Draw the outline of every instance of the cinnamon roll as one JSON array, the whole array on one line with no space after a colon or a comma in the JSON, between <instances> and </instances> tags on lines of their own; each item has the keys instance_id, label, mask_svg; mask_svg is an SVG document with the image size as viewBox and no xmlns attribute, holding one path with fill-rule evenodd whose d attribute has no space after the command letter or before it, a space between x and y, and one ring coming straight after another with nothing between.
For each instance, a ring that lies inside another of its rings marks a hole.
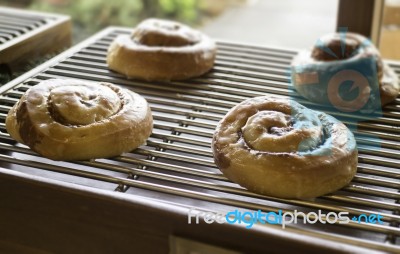
<instances>
[{"instance_id":1,"label":"cinnamon roll","mask_svg":"<svg viewBox=\"0 0 400 254\"><path fill-rule=\"evenodd\" d=\"M215 162L226 177L253 192L274 197L304 199L317 197L337 190L348 184L356 173L357 163L357 150L354 136L345 125L327 114L309 109L291 100L263 96L246 100L231 109L219 123L213 137L212 146Z\"/></svg>"},{"instance_id":2,"label":"cinnamon roll","mask_svg":"<svg viewBox=\"0 0 400 254\"><path fill-rule=\"evenodd\" d=\"M74 80L53 79L44 81L29 89L13 107L9 112L6 119L6 128L8 132L15 140L28 146L33 150L45 157L55 160L83 160L116 156L134 149L143 144L152 132L152 115L148 104L144 98L137 94L108 83L98 83Z\"/></svg>"},{"instance_id":3,"label":"cinnamon roll","mask_svg":"<svg viewBox=\"0 0 400 254\"><path fill-rule=\"evenodd\" d=\"M120 35L113 41L108 50L107 62L110 69L123 74L130 78L136 78L150 81L159 80L180 80L198 76L203 74L210 70L213 66L216 53L216 45L208 36L185 25L176 22L156 19L147 19L139 24L134 30L131 35Z\"/></svg>"},{"instance_id":4,"label":"cinnamon roll","mask_svg":"<svg viewBox=\"0 0 400 254\"><path fill-rule=\"evenodd\" d=\"M297 92L308 100L322 104L331 104L336 108L346 112L352 112L364 108L377 108L387 104L396 99L400 90L397 76L393 70L387 65L383 63L379 52L374 45L363 36L355 33L335 33L324 36L320 39L311 51L302 51L292 60L292 82ZM346 81L352 81L354 85L347 91L340 92L339 86ZM355 87L359 89L357 98L341 98L350 94Z\"/></svg>"}]
</instances>

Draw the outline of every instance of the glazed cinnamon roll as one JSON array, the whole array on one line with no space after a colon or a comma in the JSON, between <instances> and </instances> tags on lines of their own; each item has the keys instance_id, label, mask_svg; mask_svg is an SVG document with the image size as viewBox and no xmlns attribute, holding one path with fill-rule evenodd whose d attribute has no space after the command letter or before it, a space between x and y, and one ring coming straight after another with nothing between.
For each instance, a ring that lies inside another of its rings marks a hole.
<instances>
[{"instance_id":1,"label":"glazed cinnamon roll","mask_svg":"<svg viewBox=\"0 0 400 254\"><path fill-rule=\"evenodd\" d=\"M149 19L142 22L136 27L131 35L120 35L113 41L108 50L107 61L109 68L130 78L136 78L150 81L159 80L181 80L202 75L208 71L213 67L216 51L216 45L209 37L180 23L156 19Z\"/></svg>"},{"instance_id":2,"label":"glazed cinnamon roll","mask_svg":"<svg viewBox=\"0 0 400 254\"><path fill-rule=\"evenodd\" d=\"M134 149L143 144L152 132L152 115L148 104L144 98L137 94L108 83L99 83L71 80L54 79L44 81L29 89L13 107L9 112L6 119L6 128L8 132L15 140L28 146L33 150L45 157L55 160L83 160L116 156Z\"/></svg>"},{"instance_id":3,"label":"glazed cinnamon roll","mask_svg":"<svg viewBox=\"0 0 400 254\"><path fill-rule=\"evenodd\" d=\"M274 197L305 199L320 196L337 190L348 184L356 173L357 163L357 150L354 137L344 124L327 114L309 109L291 100L268 97L259 97L246 100L231 109L219 123L214 134L212 146L215 162L226 177L253 192Z\"/></svg>"},{"instance_id":4,"label":"glazed cinnamon roll","mask_svg":"<svg viewBox=\"0 0 400 254\"><path fill-rule=\"evenodd\" d=\"M388 65L384 64L376 47L363 36L358 34L350 33L335 33L324 36L320 39L311 51L302 51L292 60L292 82L297 92L308 100L322 104L330 104L343 111L350 112L370 107L377 108L387 104L394 100L399 94L399 87L397 75ZM354 85L346 91L340 92L340 85L347 81L352 81ZM350 94L354 88L359 88L359 95L355 98L342 98Z\"/></svg>"}]
</instances>

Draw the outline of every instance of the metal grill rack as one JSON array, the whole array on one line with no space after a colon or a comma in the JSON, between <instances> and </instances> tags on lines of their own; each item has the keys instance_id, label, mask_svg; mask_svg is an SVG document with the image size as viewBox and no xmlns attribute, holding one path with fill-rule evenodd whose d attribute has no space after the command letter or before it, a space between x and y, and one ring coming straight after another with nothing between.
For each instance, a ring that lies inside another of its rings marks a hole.
<instances>
[{"instance_id":1,"label":"metal grill rack","mask_svg":"<svg viewBox=\"0 0 400 254\"><path fill-rule=\"evenodd\" d=\"M26 58L39 53L47 52L51 52L57 49L70 45L71 41L71 35L70 20L68 16L28 11L4 7L0 7L0 64L12 64L16 61L21 61L22 58ZM47 41L55 43L50 45Z\"/></svg>"},{"instance_id":2,"label":"metal grill rack","mask_svg":"<svg viewBox=\"0 0 400 254\"><path fill-rule=\"evenodd\" d=\"M23 35L27 33L32 30L36 29L46 24L50 20L54 20L47 17L32 16L20 15L14 13L10 13L10 12L4 9L0 9L1 18L0 19L0 45L6 43L6 42Z\"/></svg>"},{"instance_id":3,"label":"metal grill rack","mask_svg":"<svg viewBox=\"0 0 400 254\"><path fill-rule=\"evenodd\" d=\"M0 157L1 167L34 175L114 191L171 201L178 205L207 210L220 210L236 207L246 210L282 211L309 211L318 210L339 212L346 211L353 215L380 212L384 217L384 225L351 222L347 224L291 226L287 229L318 238L380 251L400 252L400 202L400 164L399 147L400 99L386 107L382 118L363 124L357 132L373 134L379 137L382 142L380 150L364 149L359 155L358 172L351 184L339 191L313 200L288 200L262 196L251 193L227 180L219 171L213 162L210 143L216 124L230 108L239 102L250 97L271 94L278 96L288 96L288 76L289 64L296 51L292 50L248 45L228 42L218 42L218 54L215 67L210 73L202 77L183 82L159 82L151 83L127 79L116 73L109 71L105 62L107 47L116 35L130 33L130 29L110 27L64 53L0 88ZM115 158L81 162L56 162L40 157L23 145L15 144L6 132L4 121L9 109L29 87L49 78L69 78L110 82L130 89L144 96L151 105L154 118L154 130L146 145L132 152ZM388 62L396 71L400 73L400 63ZM363 145L372 142L361 138L357 141Z\"/></svg>"}]
</instances>

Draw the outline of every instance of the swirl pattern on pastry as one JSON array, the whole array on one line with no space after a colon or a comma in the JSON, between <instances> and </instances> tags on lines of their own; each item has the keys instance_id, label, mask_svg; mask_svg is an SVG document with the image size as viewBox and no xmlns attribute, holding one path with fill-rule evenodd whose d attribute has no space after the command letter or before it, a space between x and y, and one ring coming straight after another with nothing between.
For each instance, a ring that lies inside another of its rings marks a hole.
<instances>
[{"instance_id":1,"label":"swirl pattern on pastry","mask_svg":"<svg viewBox=\"0 0 400 254\"><path fill-rule=\"evenodd\" d=\"M176 22L156 19L147 19L139 24L134 30L131 36L127 35L120 35L113 41L108 50L107 61L109 68L131 78L137 78L151 81L158 80L181 80L202 75L212 68L215 60L216 48L214 41L204 34L185 25Z\"/></svg>"},{"instance_id":2,"label":"swirl pattern on pastry","mask_svg":"<svg viewBox=\"0 0 400 254\"><path fill-rule=\"evenodd\" d=\"M9 112L6 119L6 127L8 132L15 140L28 146L33 150L45 157L55 160L83 160L116 156L134 149L143 144L152 132L152 115L148 104L144 98L137 94L108 83L98 83L73 80L54 79L44 81L29 89L13 107Z\"/></svg>"},{"instance_id":3,"label":"swirl pattern on pastry","mask_svg":"<svg viewBox=\"0 0 400 254\"><path fill-rule=\"evenodd\" d=\"M215 162L227 178L256 193L283 198L296 198L301 199L317 197L337 190L348 184L355 174L357 165L357 151L354 137L344 124L327 114L309 109L294 101L264 96L246 100L231 109L224 118L220 121L214 134L212 145Z\"/></svg>"},{"instance_id":4,"label":"swirl pattern on pastry","mask_svg":"<svg viewBox=\"0 0 400 254\"><path fill-rule=\"evenodd\" d=\"M353 107L357 108L359 103L363 104L362 99L370 100L368 104L375 108L385 105L396 99L399 94L400 89L397 76L393 70L386 64L382 60L379 52L374 45L367 40L364 36L353 33L333 33L325 36L321 38L311 51L302 51L292 60L292 82L297 92L304 97L311 101L326 105L330 101L337 108L347 112L354 111ZM370 79L370 85L358 86L359 90L358 104L347 103L345 100L337 99L338 89L329 90L329 81L325 81L326 84L317 84L323 82L321 77L330 77L344 70L350 70L350 72L339 74L343 76L348 75L350 80L356 81L365 78ZM380 96L375 96L371 89L377 89L376 94Z\"/></svg>"}]
</instances>

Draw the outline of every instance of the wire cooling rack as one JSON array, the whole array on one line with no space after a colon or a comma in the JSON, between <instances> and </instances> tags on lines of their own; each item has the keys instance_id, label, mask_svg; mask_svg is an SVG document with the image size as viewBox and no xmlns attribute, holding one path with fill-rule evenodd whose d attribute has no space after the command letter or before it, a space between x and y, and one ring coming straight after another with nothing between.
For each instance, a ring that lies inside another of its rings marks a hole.
<instances>
[{"instance_id":1,"label":"wire cooling rack","mask_svg":"<svg viewBox=\"0 0 400 254\"><path fill-rule=\"evenodd\" d=\"M222 175L213 162L210 144L216 124L230 108L247 98L269 94L286 97L289 90L289 64L296 51L292 50L219 41L216 64L211 72L202 77L180 82L146 82L130 80L108 69L105 60L108 46L117 35L129 33L130 29L110 27L17 79L0 88L0 166L11 170L96 188L170 201L185 206L209 210L238 208L248 210L277 211L303 211L348 212L352 215L380 212L384 217L383 225L352 222L346 224L293 226L299 231L314 237L371 249L399 253L400 219L400 166L399 139L400 127L400 99L385 107L383 116L370 122L360 124L359 133L377 135L381 140L380 150L366 149L360 152L358 170L352 182L340 191L312 200L289 200L263 196L249 192L237 185L230 182ZM130 89L144 96L151 105L154 118L154 130L146 145L116 158L77 162L57 162L42 158L25 146L15 143L6 132L4 121L8 111L27 89L41 81L52 78L69 78L110 82ZM388 62L396 71L400 73L400 62ZM370 141L359 138L359 144L366 144Z\"/></svg>"}]
</instances>

